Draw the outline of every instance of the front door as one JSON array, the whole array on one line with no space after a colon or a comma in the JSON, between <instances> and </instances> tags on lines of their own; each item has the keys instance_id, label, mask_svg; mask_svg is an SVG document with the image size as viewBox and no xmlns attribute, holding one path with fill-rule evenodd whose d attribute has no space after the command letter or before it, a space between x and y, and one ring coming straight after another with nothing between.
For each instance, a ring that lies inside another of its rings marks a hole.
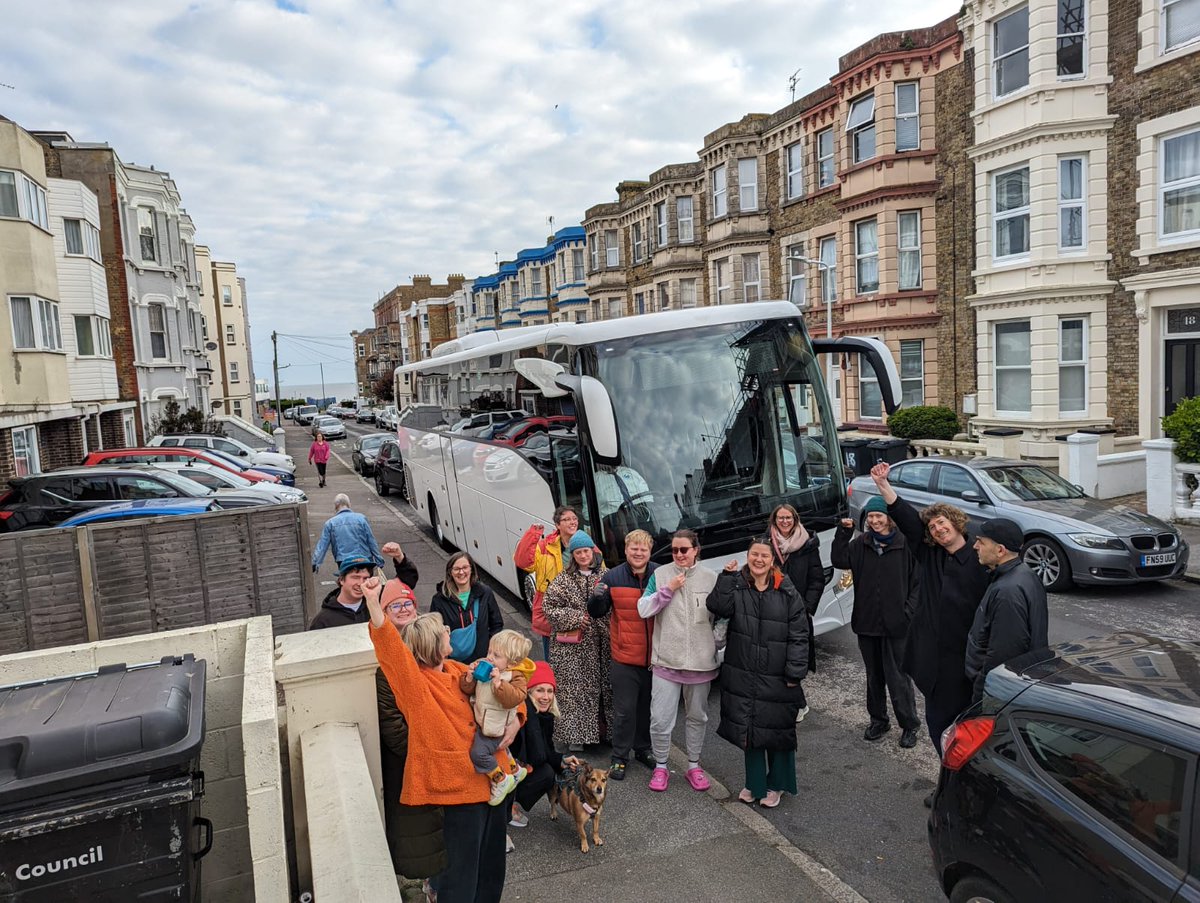
<instances>
[{"instance_id":1,"label":"front door","mask_svg":"<svg viewBox=\"0 0 1200 903\"><path fill-rule=\"evenodd\" d=\"M1181 400L1200 394L1200 339L1178 339L1165 341L1165 393L1164 414L1171 414Z\"/></svg>"}]
</instances>

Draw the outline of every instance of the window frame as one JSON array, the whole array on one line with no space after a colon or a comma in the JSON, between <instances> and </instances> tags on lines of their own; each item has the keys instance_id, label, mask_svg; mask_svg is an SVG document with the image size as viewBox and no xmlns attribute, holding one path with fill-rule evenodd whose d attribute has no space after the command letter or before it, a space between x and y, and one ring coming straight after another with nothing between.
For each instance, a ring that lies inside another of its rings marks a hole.
<instances>
[{"instance_id":1,"label":"window frame","mask_svg":"<svg viewBox=\"0 0 1200 903\"><path fill-rule=\"evenodd\" d=\"M66 256L85 256L82 224L84 220L72 217L64 217L62 220L63 224L65 253ZM73 237L77 246L73 249L72 244Z\"/></svg>"},{"instance_id":2,"label":"window frame","mask_svg":"<svg viewBox=\"0 0 1200 903\"><path fill-rule=\"evenodd\" d=\"M858 394L859 419L863 421L878 422L882 421L884 411L882 403L882 396L877 375L872 367L864 362L865 365L859 367ZM878 413L869 414L865 412L864 387L873 387L874 395L872 402L873 406L878 404ZM872 337L881 340L881 336Z\"/></svg>"},{"instance_id":3,"label":"window frame","mask_svg":"<svg viewBox=\"0 0 1200 903\"><path fill-rule=\"evenodd\" d=\"M1060 251L1066 253L1084 253L1087 247L1087 206L1088 158L1084 153L1060 156L1057 161L1057 180L1058 184L1057 199L1057 246ZM1064 198L1063 165L1078 162L1080 166L1080 196L1076 198ZM1064 213L1075 208L1080 210L1080 239L1077 245L1064 244Z\"/></svg>"},{"instance_id":4,"label":"window frame","mask_svg":"<svg viewBox=\"0 0 1200 903\"><path fill-rule=\"evenodd\" d=\"M1162 243L1169 243L1193 241L1200 236L1200 220L1194 228L1173 232L1166 232L1166 199L1169 192L1193 190L1200 190L1200 169L1194 174L1168 183L1165 178L1166 156L1165 151L1168 142L1192 135L1197 135L1196 141L1200 142L1200 127L1192 126L1181 130L1158 136L1157 185L1158 237ZM1196 205L1200 209L1200 201Z\"/></svg>"},{"instance_id":5,"label":"window frame","mask_svg":"<svg viewBox=\"0 0 1200 903\"><path fill-rule=\"evenodd\" d=\"M836 302L838 294L837 277L837 235L823 236L818 241L818 260L827 265L819 268L821 275L821 296L823 304L832 304ZM826 247L832 247L833 251L832 255L833 259L832 264L826 260L824 252Z\"/></svg>"},{"instance_id":6,"label":"window frame","mask_svg":"<svg viewBox=\"0 0 1200 903\"><path fill-rule=\"evenodd\" d=\"M13 451L14 476L19 477L36 475L42 473L37 425L32 425L13 427L10 432ZM22 449L18 449L18 436L26 437L26 441ZM20 465L24 460L24 471Z\"/></svg>"},{"instance_id":7,"label":"window frame","mask_svg":"<svg viewBox=\"0 0 1200 903\"><path fill-rule=\"evenodd\" d=\"M605 269L612 269L620 267L620 257L619 232L615 229L611 229L604 232L605 240Z\"/></svg>"},{"instance_id":8,"label":"window frame","mask_svg":"<svg viewBox=\"0 0 1200 903\"><path fill-rule=\"evenodd\" d=\"M897 211L897 281L898 291L919 291L923 288L922 231L922 223L921 210ZM904 217L916 217L916 242L915 247L904 247L902 243L904 232L902 224ZM903 280L904 269L903 264L905 255L916 255L916 265L915 270L917 277L915 285L904 285Z\"/></svg>"},{"instance_id":9,"label":"window frame","mask_svg":"<svg viewBox=\"0 0 1200 903\"><path fill-rule=\"evenodd\" d=\"M152 360L170 360L170 348L168 338L168 331L165 305L158 303L147 304L148 325L148 336L150 340L150 354ZM154 338L160 334L162 338L162 354L156 353ZM161 320L161 329L156 329L154 322L156 309Z\"/></svg>"},{"instance_id":10,"label":"window frame","mask_svg":"<svg viewBox=\"0 0 1200 903\"><path fill-rule=\"evenodd\" d=\"M803 138L790 144L785 147L784 159L786 199L791 200L802 198L805 194L804 173L804 159L805 151Z\"/></svg>"},{"instance_id":11,"label":"window frame","mask_svg":"<svg viewBox=\"0 0 1200 903\"><path fill-rule=\"evenodd\" d=\"M759 197L759 184L758 161L757 157L738 158L739 202L739 213L757 212L760 208ZM747 192L748 186L753 196L753 204L748 203ZM753 180L745 180L746 173L753 173Z\"/></svg>"},{"instance_id":12,"label":"window frame","mask_svg":"<svg viewBox=\"0 0 1200 903\"><path fill-rule=\"evenodd\" d=\"M676 209L677 243L682 244L691 244L695 241L694 228L694 197L690 195L683 195L676 198ZM682 204L686 201L687 213L686 218L683 214ZM686 222L686 231L683 227Z\"/></svg>"},{"instance_id":13,"label":"window frame","mask_svg":"<svg viewBox=\"0 0 1200 903\"><path fill-rule=\"evenodd\" d=\"M225 324L225 344L228 346L237 344L236 328L235 324L229 323L231 324Z\"/></svg>"},{"instance_id":14,"label":"window frame","mask_svg":"<svg viewBox=\"0 0 1200 903\"><path fill-rule=\"evenodd\" d=\"M65 352L62 337L60 304L37 295L8 295L13 352ZM32 345L18 344L15 301L25 301L29 315Z\"/></svg>"},{"instance_id":15,"label":"window frame","mask_svg":"<svg viewBox=\"0 0 1200 903\"><path fill-rule=\"evenodd\" d=\"M599 246L598 233L592 233L588 238L587 243L589 247L591 269L594 273L599 270Z\"/></svg>"},{"instance_id":16,"label":"window frame","mask_svg":"<svg viewBox=\"0 0 1200 903\"><path fill-rule=\"evenodd\" d=\"M0 172L11 177L11 193L9 197L13 206L14 213L0 212L0 217L23 220L50 232L49 225L48 205L46 189L20 170L4 169Z\"/></svg>"},{"instance_id":17,"label":"window frame","mask_svg":"<svg viewBox=\"0 0 1200 903\"><path fill-rule=\"evenodd\" d=\"M1029 87L1030 81L1030 55L1029 10L1027 3L1008 11L992 20L990 32L992 57L991 66L993 98L998 99L1011 96ZM1023 12L1026 17L1025 43L1002 54L997 52L998 43L998 31L1000 23ZM999 84L1001 67L1004 62L1024 52L1026 64L1026 76L1025 83L1002 93Z\"/></svg>"},{"instance_id":18,"label":"window frame","mask_svg":"<svg viewBox=\"0 0 1200 903\"><path fill-rule=\"evenodd\" d=\"M1088 66L1088 29L1089 11L1087 7L1088 0L1080 0L1082 22L1079 32L1065 32L1058 30L1061 26L1062 14L1062 4L1071 0L1057 0L1056 7L1056 42L1055 46L1056 78L1060 81L1067 81L1085 78ZM1060 55L1062 51L1062 41L1076 38L1080 39L1080 71L1076 73L1062 74L1061 69Z\"/></svg>"},{"instance_id":19,"label":"window frame","mask_svg":"<svg viewBox=\"0 0 1200 903\"><path fill-rule=\"evenodd\" d=\"M635 222L630 225L631 235L631 244L633 261L635 264L643 261L644 251L644 246L641 223Z\"/></svg>"},{"instance_id":20,"label":"window frame","mask_svg":"<svg viewBox=\"0 0 1200 903\"><path fill-rule=\"evenodd\" d=\"M817 132L815 137L814 146L817 168L817 187L820 189L832 186L836 180L836 144L833 125ZM828 153L822 153L822 141L824 137L828 137Z\"/></svg>"},{"instance_id":21,"label":"window frame","mask_svg":"<svg viewBox=\"0 0 1200 903\"><path fill-rule=\"evenodd\" d=\"M654 205L654 210L655 224L657 247L661 248L667 246L669 242L669 229L666 205L666 201L661 201Z\"/></svg>"},{"instance_id":22,"label":"window frame","mask_svg":"<svg viewBox=\"0 0 1200 903\"><path fill-rule=\"evenodd\" d=\"M159 263L159 247L156 218L156 212L154 208L145 206L137 206L137 218L139 257L142 262ZM147 226L143 222L143 213L148 220L148 233ZM147 240L149 240L150 255L147 257Z\"/></svg>"},{"instance_id":23,"label":"window frame","mask_svg":"<svg viewBox=\"0 0 1200 903\"><path fill-rule=\"evenodd\" d=\"M1029 161L1018 165L991 172L991 181L992 257L993 261L1015 261L1027 259L1031 252L1032 239L1031 230L1031 200L1032 196L1031 167ZM1023 206L1000 212L996 208L999 200L998 181L1003 177L1024 170L1026 174L1026 200ZM1026 223L1025 235L1028 246L1022 251L1002 255L998 253L1000 232L998 227L1000 222L1024 216Z\"/></svg>"},{"instance_id":24,"label":"window frame","mask_svg":"<svg viewBox=\"0 0 1200 903\"><path fill-rule=\"evenodd\" d=\"M233 306L232 291L232 287L228 285L221 286L222 298L222 306Z\"/></svg>"},{"instance_id":25,"label":"window frame","mask_svg":"<svg viewBox=\"0 0 1200 903\"><path fill-rule=\"evenodd\" d=\"M728 303L732 297L732 285L730 281L731 265L730 258L726 257L713 260L713 278L714 302L718 307Z\"/></svg>"},{"instance_id":26,"label":"window frame","mask_svg":"<svg viewBox=\"0 0 1200 903\"><path fill-rule=\"evenodd\" d=\"M240 382L240 362L235 360L227 362L229 371L228 377L230 383L236 383Z\"/></svg>"},{"instance_id":27,"label":"window frame","mask_svg":"<svg viewBox=\"0 0 1200 903\"><path fill-rule=\"evenodd\" d=\"M846 120L846 129L850 142L850 154L852 164L864 163L875 158L878 154L876 127L876 118L877 104L873 89L850 102ZM856 110L866 103L870 103L870 116L859 123L853 124ZM863 155L859 139L869 131L871 136L871 151L869 155Z\"/></svg>"},{"instance_id":28,"label":"window frame","mask_svg":"<svg viewBox=\"0 0 1200 903\"><path fill-rule=\"evenodd\" d=\"M718 219L728 215L728 205L727 190L728 186L726 164L722 163L710 169L710 175L711 195L713 207L713 219Z\"/></svg>"},{"instance_id":29,"label":"window frame","mask_svg":"<svg viewBox=\"0 0 1200 903\"><path fill-rule=\"evenodd\" d=\"M1090 370L1088 357L1090 325L1088 316L1067 316L1059 318L1057 326L1057 344L1058 410L1060 415L1075 415L1086 416L1090 406L1090 397L1089 386ZM1082 406L1078 408L1065 408L1063 404L1063 371L1068 370L1082 370ZM1080 359L1070 361L1064 357L1064 328L1066 324L1078 322L1081 327Z\"/></svg>"},{"instance_id":30,"label":"window frame","mask_svg":"<svg viewBox=\"0 0 1200 903\"><path fill-rule=\"evenodd\" d=\"M896 82L894 95L896 115L895 147L896 153L919 151L921 146L920 125L920 82L916 80ZM901 121L912 120L915 124L915 145L901 147L900 141L901 127ZM913 92L913 109L911 113L900 113L900 106L901 88L911 88Z\"/></svg>"},{"instance_id":31,"label":"window frame","mask_svg":"<svg viewBox=\"0 0 1200 903\"><path fill-rule=\"evenodd\" d=\"M897 357L898 371L900 375L901 397L903 406L908 407L925 404L924 339L902 339L899 344L899 349ZM903 369L906 346L910 346L907 350L912 351L912 346L917 346L917 356L920 362L920 375L916 377L905 377ZM918 382L920 386L920 400L913 402L904 400L906 393L906 383Z\"/></svg>"},{"instance_id":32,"label":"window frame","mask_svg":"<svg viewBox=\"0 0 1200 903\"><path fill-rule=\"evenodd\" d=\"M743 300L747 303L762 301L762 288L761 257L760 253L748 253L742 255L743 285ZM751 268L753 272L753 280L749 277ZM754 297L751 297L751 286L754 290Z\"/></svg>"},{"instance_id":33,"label":"window frame","mask_svg":"<svg viewBox=\"0 0 1200 903\"><path fill-rule=\"evenodd\" d=\"M798 297L802 303L807 301L807 264L804 260L804 242L800 241L786 246L786 259L788 263L787 289L786 300L794 301ZM799 283L799 289L794 288Z\"/></svg>"},{"instance_id":34,"label":"window frame","mask_svg":"<svg viewBox=\"0 0 1200 903\"><path fill-rule=\"evenodd\" d=\"M684 278L679 280L679 300L681 309L692 309L696 307L698 303L697 287L698 281L696 278ZM690 294L690 303L688 297Z\"/></svg>"},{"instance_id":35,"label":"window frame","mask_svg":"<svg viewBox=\"0 0 1200 903\"><path fill-rule=\"evenodd\" d=\"M581 283L585 281L586 276L584 262L584 250L581 248L571 248L572 283Z\"/></svg>"},{"instance_id":36,"label":"window frame","mask_svg":"<svg viewBox=\"0 0 1200 903\"><path fill-rule=\"evenodd\" d=\"M1200 42L1200 32L1195 36L1179 43L1172 45L1167 43L1169 28L1169 17L1170 7L1177 6L1181 3L1196 2L1196 0L1162 0L1161 10L1162 53L1170 53Z\"/></svg>"},{"instance_id":37,"label":"window frame","mask_svg":"<svg viewBox=\"0 0 1200 903\"><path fill-rule=\"evenodd\" d=\"M992 393L994 401L995 413L1013 416L1029 417L1032 413L1032 395L1033 333L1031 319L1024 319L993 321L991 325L992 351ZM999 359L999 333L1001 329L1016 325L1024 325L1029 349L1029 363L1022 365L1000 364ZM1030 387L1026 409L1010 409L1000 407L999 377L1002 370L1006 372L1024 371L1029 373L1030 378L1029 383Z\"/></svg>"},{"instance_id":38,"label":"window frame","mask_svg":"<svg viewBox=\"0 0 1200 903\"><path fill-rule=\"evenodd\" d=\"M855 262L855 291L858 296L878 293L880 289L879 264L878 221L876 217L871 217L853 222L853 227ZM873 252L865 253L860 253L860 229L866 225L874 226L875 247ZM875 270L875 281L873 287L864 288L862 274L865 263L873 260Z\"/></svg>"}]
</instances>

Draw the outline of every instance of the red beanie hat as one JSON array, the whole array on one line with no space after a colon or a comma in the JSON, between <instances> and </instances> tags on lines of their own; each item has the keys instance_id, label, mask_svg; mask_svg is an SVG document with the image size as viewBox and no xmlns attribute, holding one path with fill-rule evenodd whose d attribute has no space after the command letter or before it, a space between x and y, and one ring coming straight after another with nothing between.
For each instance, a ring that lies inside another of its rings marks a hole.
<instances>
[{"instance_id":1,"label":"red beanie hat","mask_svg":"<svg viewBox=\"0 0 1200 903\"><path fill-rule=\"evenodd\" d=\"M394 578L386 582L382 591L380 602L381 606L385 608L391 602L403 599L413 599L415 602L415 595L410 587L398 579Z\"/></svg>"},{"instance_id":2,"label":"red beanie hat","mask_svg":"<svg viewBox=\"0 0 1200 903\"><path fill-rule=\"evenodd\" d=\"M548 684L556 690L557 684L553 670L547 662L543 661L536 661L532 676L528 682L528 686L531 690L535 685Z\"/></svg>"}]
</instances>

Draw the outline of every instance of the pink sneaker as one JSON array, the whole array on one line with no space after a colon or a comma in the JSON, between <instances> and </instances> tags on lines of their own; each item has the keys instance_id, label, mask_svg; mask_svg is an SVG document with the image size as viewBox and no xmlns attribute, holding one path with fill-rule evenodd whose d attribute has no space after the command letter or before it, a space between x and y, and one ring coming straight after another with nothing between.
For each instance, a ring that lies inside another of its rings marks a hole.
<instances>
[{"instance_id":1,"label":"pink sneaker","mask_svg":"<svg viewBox=\"0 0 1200 903\"><path fill-rule=\"evenodd\" d=\"M688 770L686 773L686 778L693 789L699 792L707 791L710 787L709 781L705 773L702 768L697 767Z\"/></svg>"},{"instance_id":2,"label":"pink sneaker","mask_svg":"<svg viewBox=\"0 0 1200 903\"><path fill-rule=\"evenodd\" d=\"M665 791L668 787L669 779L669 774L668 769L660 767L655 767L652 778L649 783L649 787L652 791L661 792Z\"/></svg>"}]
</instances>

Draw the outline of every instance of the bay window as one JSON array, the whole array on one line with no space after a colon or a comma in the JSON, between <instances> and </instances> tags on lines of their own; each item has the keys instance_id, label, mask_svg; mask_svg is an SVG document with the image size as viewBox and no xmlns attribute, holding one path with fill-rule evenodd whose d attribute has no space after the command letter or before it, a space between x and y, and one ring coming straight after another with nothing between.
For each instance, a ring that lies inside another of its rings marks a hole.
<instances>
[{"instance_id":1,"label":"bay window","mask_svg":"<svg viewBox=\"0 0 1200 903\"><path fill-rule=\"evenodd\" d=\"M1059 159L1059 191L1058 200L1059 222L1059 247L1063 250L1082 250L1085 245L1085 207L1084 186L1086 182L1084 157L1065 157Z\"/></svg>"},{"instance_id":2,"label":"bay window","mask_svg":"<svg viewBox=\"0 0 1200 903\"><path fill-rule=\"evenodd\" d=\"M879 288L878 265L877 223L874 218L855 223L856 290L859 295L876 292Z\"/></svg>"},{"instance_id":3,"label":"bay window","mask_svg":"<svg viewBox=\"0 0 1200 903\"><path fill-rule=\"evenodd\" d=\"M727 213L726 178L726 166L722 164L713 168L710 175L712 198L712 210L713 218L724 217Z\"/></svg>"},{"instance_id":4,"label":"bay window","mask_svg":"<svg viewBox=\"0 0 1200 903\"><path fill-rule=\"evenodd\" d=\"M677 239L681 244L694 242L693 215L693 199L691 195L678 197L676 201Z\"/></svg>"},{"instance_id":5,"label":"bay window","mask_svg":"<svg viewBox=\"0 0 1200 903\"><path fill-rule=\"evenodd\" d=\"M818 188L824 188L833 185L835 176L834 153L834 134L832 128L827 128L817 134L816 146L818 173Z\"/></svg>"},{"instance_id":6,"label":"bay window","mask_svg":"<svg viewBox=\"0 0 1200 903\"><path fill-rule=\"evenodd\" d=\"M729 303L731 295L730 276L730 265L728 257L714 261L714 273L715 303L720 305Z\"/></svg>"},{"instance_id":7,"label":"bay window","mask_svg":"<svg viewBox=\"0 0 1200 903\"><path fill-rule=\"evenodd\" d=\"M1030 249L1030 166L1025 166L997 174L993 178L993 209L994 257L998 259L1026 255Z\"/></svg>"},{"instance_id":8,"label":"bay window","mask_svg":"<svg viewBox=\"0 0 1200 903\"><path fill-rule=\"evenodd\" d=\"M850 136L853 163L859 163L875 157L875 122L874 118L875 104L874 94L871 93L852 102L847 120L846 131Z\"/></svg>"},{"instance_id":9,"label":"bay window","mask_svg":"<svg viewBox=\"0 0 1200 903\"><path fill-rule=\"evenodd\" d=\"M1057 74L1060 79L1078 77L1084 75L1085 63L1085 0L1058 0L1057 19Z\"/></svg>"},{"instance_id":10,"label":"bay window","mask_svg":"<svg viewBox=\"0 0 1200 903\"><path fill-rule=\"evenodd\" d=\"M739 209L742 213L758 210L758 173L757 158L744 158L738 160L739 198Z\"/></svg>"},{"instance_id":11,"label":"bay window","mask_svg":"<svg viewBox=\"0 0 1200 903\"><path fill-rule=\"evenodd\" d=\"M993 24L992 37L994 84L994 93L997 99L1027 86L1029 82L1029 12L1026 6L997 19Z\"/></svg>"},{"instance_id":12,"label":"bay window","mask_svg":"<svg viewBox=\"0 0 1200 903\"><path fill-rule=\"evenodd\" d=\"M922 287L921 237L920 216L919 211L899 212L898 223L899 290L916 290Z\"/></svg>"},{"instance_id":13,"label":"bay window","mask_svg":"<svg viewBox=\"0 0 1200 903\"><path fill-rule=\"evenodd\" d=\"M895 85L896 119L896 152L918 150L920 145L918 82L903 82Z\"/></svg>"},{"instance_id":14,"label":"bay window","mask_svg":"<svg viewBox=\"0 0 1200 903\"><path fill-rule=\"evenodd\" d=\"M760 259L758 254L745 254L743 258L743 279L744 299L747 303L761 300L761 280Z\"/></svg>"},{"instance_id":15,"label":"bay window","mask_svg":"<svg viewBox=\"0 0 1200 903\"><path fill-rule=\"evenodd\" d=\"M997 412L1027 414L1031 412L1031 333L1029 320L994 324L994 358L995 405Z\"/></svg>"},{"instance_id":16,"label":"bay window","mask_svg":"<svg viewBox=\"0 0 1200 903\"><path fill-rule=\"evenodd\" d=\"M785 154L786 162L786 176L787 198L792 199L799 198L804 194L803 173L803 147L802 142L796 142L787 146Z\"/></svg>"},{"instance_id":17,"label":"bay window","mask_svg":"<svg viewBox=\"0 0 1200 903\"><path fill-rule=\"evenodd\" d=\"M1085 415L1088 408L1087 394L1086 339L1086 320L1081 318L1060 319L1059 326L1058 356L1059 388L1059 413Z\"/></svg>"}]
</instances>

